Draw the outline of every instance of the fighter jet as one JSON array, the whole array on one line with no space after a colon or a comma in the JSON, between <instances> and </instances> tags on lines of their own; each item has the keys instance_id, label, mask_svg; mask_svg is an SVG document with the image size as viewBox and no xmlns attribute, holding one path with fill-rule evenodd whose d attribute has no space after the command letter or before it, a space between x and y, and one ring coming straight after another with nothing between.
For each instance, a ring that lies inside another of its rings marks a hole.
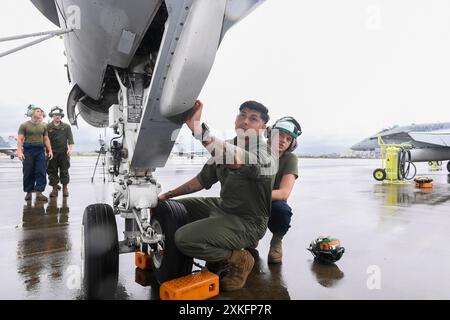
<instances>
[{"instance_id":1,"label":"fighter jet","mask_svg":"<svg viewBox=\"0 0 450 320\"><path fill-rule=\"evenodd\" d=\"M15 143L14 137L8 137L7 141L2 137L0 137L0 153L3 153L9 156L10 156L11 159L15 159L13 158L17 157L17 146L16 148L14 141Z\"/></svg>"},{"instance_id":2,"label":"fighter jet","mask_svg":"<svg viewBox=\"0 0 450 320\"><path fill-rule=\"evenodd\" d=\"M152 258L153 271L159 282L190 273L192 268L192 259L179 255L173 243L174 227L183 225L184 213L179 204L168 202L158 203L158 195L161 191L161 187L152 174L158 167L164 167L177 137L178 130L184 122L186 114L193 106L212 68L216 53L227 31L265 0L100 0L95 1L77 0L30 0L38 9L64 33L64 40L68 79L72 87L67 104L67 115L71 124L76 125L78 115L94 127L111 127L116 135L110 142L107 157L108 169L114 183L113 208L105 203L87 206L83 220L83 241L84 281L88 294L94 297L106 292L114 292L114 281L117 282L118 254L137 251L148 253ZM124 241L117 242L117 232L114 212L125 219Z\"/></svg>"},{"instance_id":3,"label":"fighter jet","mask_svg":"<svg viewBox=\"0 0 450 320\"><path fill-rule=\"evenodd\" d=\"M352 146L351 149L357 151L373 151L379 149L378 137L381 137L385 144L408 144L412 146L411 153L411 161L416 162L439 161L450 160L450 127L450 123L432 123L428 124L414 124L406 126L396 126L382 130L374 135L359 142ZM450 173L450 161L447 164L447 168Z\"/></svg>"}]
</instances>

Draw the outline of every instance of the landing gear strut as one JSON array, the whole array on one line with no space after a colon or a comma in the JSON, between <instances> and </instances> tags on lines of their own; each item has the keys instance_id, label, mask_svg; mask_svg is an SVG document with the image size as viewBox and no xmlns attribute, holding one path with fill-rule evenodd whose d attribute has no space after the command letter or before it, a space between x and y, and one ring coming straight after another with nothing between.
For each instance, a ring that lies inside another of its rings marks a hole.
<instances>
[{"instance_id":1,"label":"landing gear strut","mask_svg":"<svg viewBox=\"0 0 450 320\"><path fill-rule=\"evenodd\" d=\"M107 170L114 185L113 207L105 204L99 204L91 205L86 208L83 220L83 248L84 284L87 297L96 299L113 298L117 288L119 254L140 251L152 256L152 268L159 283L188 274L192 269L192 259L181 254L176 247L174 241L174 236L177 229L186 223L186 211L184 207L175 201L158 202L158 195L162 189L153 176L154 168L135 168L131 164L142 114L142 107L144 92L145 75L139 74L120 73L116 69L115 73L120 86L119 99L119 105L112 105L109 110L110 117L113 121L110 126L118 136L112 138L106 152ZM116 213L125 219L124 240L118 242L117 229L115 218Z\"/></svg>"}]
</instances>

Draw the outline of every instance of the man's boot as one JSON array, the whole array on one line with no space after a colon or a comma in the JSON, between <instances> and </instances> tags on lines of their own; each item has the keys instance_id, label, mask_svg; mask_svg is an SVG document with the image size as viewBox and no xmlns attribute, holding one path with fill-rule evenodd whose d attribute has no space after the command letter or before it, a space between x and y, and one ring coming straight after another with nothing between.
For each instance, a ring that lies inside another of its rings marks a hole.
<instances>
[{"instance_id":1,"label":"man's boot","mask_svg":"<svg viewBox=\"0 0 450 320\"><path fill-rule=\"evenodd\" d=\"M275 264L281 263L282 261L283 250L282 249L282 237L273 236L273 237L270 244L270 248L268 256L268 263Z\"/></svg>"},{"instance_id":2,"label":"man's boot","mask_svg":"<svg viewBox=\"0 0 450 320\"><path fill-rule=\"evenodd\" d=\"M58 190L57 186L53 186L53 188L49 196L52 197L57 197L58 195Z\"/></svg>"},{"instance_id":3,"label":"man's boot","mask_svg":"<svg viewBox=\"0 0 450 320\"><path fill-rule=\"evenodd\" d=\"M67 185L63 185L63 197L67 197L69 196L68 187Z\"/></svg>"},{"instance_id":4,"label":"man's boot","mask_svg":"<svg viewBox=\"0 0 450 320\"><path fill-rule=\"evenodd\" d=\"M47 202L48 200L48 199L44 194L43 196L42 192L37 192L36 195L36 200L39 201Z\"/></svg>"},{"instance_id":5,"label":"man's boot","mask_svg":"<svg viewBox=\"0 0 450 320\"><path fill-rule=\"evenodd\" d=\"M29 201L32 200L32 193L31 192L27 192L25 197L25 201Z\"/></svg>"},{"instance_id":6,"label":"man's boot","mask_svg":"<svg viewBox=\"0 0 450 320\"><path fill-rule=\"evenodd\" d=\"M252 255L246 250L236 250L232 252L231 256L228 260L230 266L229 273L225 277L220 280L220 287L222 291L232 291L240 289L245 285L247 278L251 271L254 265L255 261Z\"/></svg>"}]
</instances>

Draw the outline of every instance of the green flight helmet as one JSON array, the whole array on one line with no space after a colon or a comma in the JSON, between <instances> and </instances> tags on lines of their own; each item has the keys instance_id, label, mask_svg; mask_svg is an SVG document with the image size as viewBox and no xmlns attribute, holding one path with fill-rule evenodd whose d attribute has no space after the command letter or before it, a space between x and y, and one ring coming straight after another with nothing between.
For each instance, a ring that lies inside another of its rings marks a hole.
<instances>
[{"instance_id":1,"label":"green flight helmet","mask_svg":"<svg viewBox=\"0 0 450 320\"><path fill-rule=\"evenodd\" d=\"M271 131L275 129L287 134L293 138L292 142L287 151L291 152L296 149L298 144L297 139L302 133L300 125L296 120L296 119L290 116L286 116L279 119L265 132L267 132L266 136L269 138L271 134Z\"/></svg>"},{"instance_id":2,"label":"green flight helmet","mask_svg":"<svg viewBox=\"0 0 450 320\"><path fill-rule=\"evenodd\" d=\"M288 117L283 117L277 120L272 127L272 129L277 129L287 134L293 138L293 139L297 139L301 134L302 133L300 125L293 117L287 116Z\"/></svg>"},{"instance_id":3,"label":"green flight helmet","mask_svg":"<svg viewBox=\"0 0 450 320\"><path fill-rule=\"evenodd\" d=\"M33 115L34 110L36 110L38 109L42 111L42 115L44 119L46 116L46 115L45 111L41 108L33 104L30 104L27 109L27 111L25 115L28 117L32 117Z\"/></svg>"},{"instance_id":4,"label":"green flight helmet","mask_svg":"<svg viewBox=\"0 0 450 320\"><path fill-rule=\"evenodd\" d=\"M316 259L322 262L331 264L337 262L341 258L345 251L345 248L341 246L340 240L327 236L321 236L311 242L308 249L313 255Z\"/></svg>"},{"instance_id":5,"label":"green flight helmet","mask_svg":"<svg viewBox=\"0 0 450 320\"><path fill-rule=\"evenodd\" d=\"M64 112L62 108L58 106L56 106L52 108L49 114L51 118L52 117L55 115L60 115L62 119L64 116Z\"/></svg>"}]
</instances>

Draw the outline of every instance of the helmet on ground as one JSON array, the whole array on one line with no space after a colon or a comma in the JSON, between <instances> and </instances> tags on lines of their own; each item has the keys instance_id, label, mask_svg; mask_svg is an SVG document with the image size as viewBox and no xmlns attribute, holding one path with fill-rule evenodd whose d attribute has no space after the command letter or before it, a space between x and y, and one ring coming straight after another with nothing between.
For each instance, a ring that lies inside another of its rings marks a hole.
<instances>
[{"instance_id":1,"label":"helmet on ground","mask_svg":"<svg viewBox=\"0 0 450 320\"><path fill-rule=\"evenodd\" d=\"M62 108L58 106L56 106L52 108L49 114L52 118L55 115L60 115L62 119L64 117L64 113Z\"/></svg>"},{"instance_id":2,"label":"helmet on ground","mask_svg":"<svg viewBox=\"0 0 450 320\"><path fill-rule=\"evenodd\" d=\"M335 238L320 236L320 237L312 241L308 249L314 256L314 257L323 262L328 263L333 263L339 260L342 256L346 249L340 245L340 241Z\"/></svg>"}]
</instances>

